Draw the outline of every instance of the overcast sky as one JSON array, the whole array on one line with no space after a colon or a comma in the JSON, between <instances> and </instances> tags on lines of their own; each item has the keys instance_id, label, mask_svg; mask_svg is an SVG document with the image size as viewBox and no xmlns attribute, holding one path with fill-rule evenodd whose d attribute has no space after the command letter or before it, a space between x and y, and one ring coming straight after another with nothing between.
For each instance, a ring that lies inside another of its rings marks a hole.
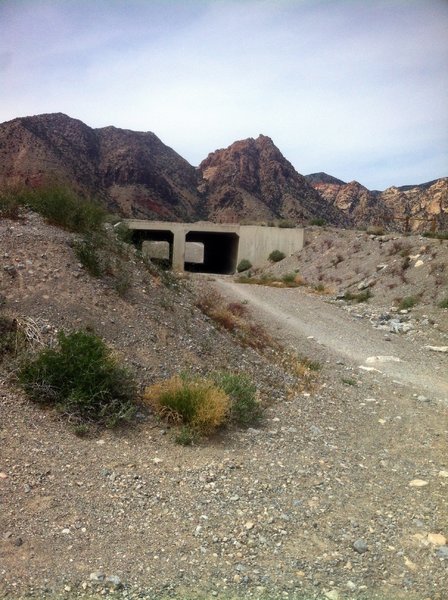
<instances>
[{"instance_id":1,"label":"overcast sky","mask_svg":"<svg viewBox=\"0 0 448 600\"><path fill-rule=\"evenodd\" d=\"M21 116L61 111L95 128L109 125L143 131L151 131L195 166L209 153L238 139L267 134L302 175L322 170L346 181L357 180L371 189L422 182L448 175L448 0L16 0L0 0L0 123Z\"/></svg>"}]
</instances>

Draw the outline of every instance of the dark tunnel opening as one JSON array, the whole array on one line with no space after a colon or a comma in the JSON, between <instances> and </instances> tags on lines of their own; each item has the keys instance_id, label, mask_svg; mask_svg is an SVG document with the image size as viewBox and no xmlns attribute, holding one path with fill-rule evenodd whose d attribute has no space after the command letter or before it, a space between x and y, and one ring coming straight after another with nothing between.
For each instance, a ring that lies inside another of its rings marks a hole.
<instances>
[{"instance_id":1,"label":"dark tunnel opening","mask_svg":"<svg viewBox=\"0 0 448 600\"><path fill-rule=\"evenodd\" d=\"M203 244L204 248L204 256L203 263L185 263L185 271L191 271L219 274L231 274L235 272L237 263L238 251L239 237L236 233L226 232L204 232L192 231L186 234L186 242L194 242Z\"/></svg>"}]
</instances>

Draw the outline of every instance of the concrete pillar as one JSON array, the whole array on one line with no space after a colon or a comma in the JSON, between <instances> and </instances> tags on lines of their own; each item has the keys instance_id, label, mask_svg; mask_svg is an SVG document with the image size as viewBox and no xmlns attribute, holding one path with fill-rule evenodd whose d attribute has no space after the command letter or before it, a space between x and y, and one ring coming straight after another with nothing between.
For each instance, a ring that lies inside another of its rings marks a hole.
<instances>
[{"instance_id":1,"label":"concrete pillar","mask_svg":"<svg viewBox=\"0 0 448 600\"><path fill-rule=\"evenodd\" d=\"M173 241L172 266L173 271L183 272L185 263L185 231L177 228L173 232L174 236Z\"/></svg>"}]
</instances>

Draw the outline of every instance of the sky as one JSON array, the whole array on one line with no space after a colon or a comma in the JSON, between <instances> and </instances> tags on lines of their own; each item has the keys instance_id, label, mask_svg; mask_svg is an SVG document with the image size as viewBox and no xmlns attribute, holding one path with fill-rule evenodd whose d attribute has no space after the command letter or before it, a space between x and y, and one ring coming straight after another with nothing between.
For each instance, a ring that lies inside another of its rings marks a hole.
<instances>
[{"instance_id":1,"label":"sky","mask_svg":"<svg viewBox=\"0 0 448 600\"><path fill-rule=\"evenodd\" d=\"M240 139L268 135L300 174L324 171L345 181L356 180L371 189L421 183L448 175L448 0L0 0L0 122L34 114L62 112L95 128L109 125L141 131L151 131L195 166L210 153Z\"/></svg>"}]
</instances>

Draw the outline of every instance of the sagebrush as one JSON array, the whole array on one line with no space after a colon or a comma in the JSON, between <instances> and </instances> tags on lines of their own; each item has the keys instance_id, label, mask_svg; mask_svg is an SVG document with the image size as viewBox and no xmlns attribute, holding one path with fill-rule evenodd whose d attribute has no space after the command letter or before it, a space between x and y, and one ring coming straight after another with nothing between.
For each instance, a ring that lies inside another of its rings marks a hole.
<instances>
[{"instance_id":1,"label":"sagebrush","mask_svg":"<svg viewBox=\"0 0 448 600\"><path fill-rule=\"evenodd\" d=\"M74 423L93 422L111 427L130 419L135 411L136 385L129 371L120 365L117 359L103 341L93 333L85 331L76 331L71 333L59 332L57 347L44 349L36 356L25 359L18 375L19 382L29 397L38 403L54 405Z\"/></svg>"}]
</instances>

